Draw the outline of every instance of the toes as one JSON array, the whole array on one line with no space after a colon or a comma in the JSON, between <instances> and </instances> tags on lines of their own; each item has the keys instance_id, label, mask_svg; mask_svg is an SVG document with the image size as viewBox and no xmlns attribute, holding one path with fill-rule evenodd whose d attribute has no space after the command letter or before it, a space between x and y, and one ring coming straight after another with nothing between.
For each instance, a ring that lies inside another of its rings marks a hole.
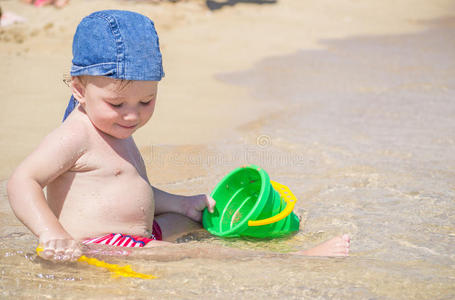
<instances>
[{"instance_id":1,"label":"toes","mask_svg":"<svg viewBox=\"0 0 455 300\"><path fill-rule=\"evenodd\" d=\"M343 241L345 242L345 246L348 250L349 252L350 244L350 239L349 235L345 234L342 237Z\"/></svg>"},{"instance_id":2,"label":"toes","mask_svg":"<svg viewBox=\"0 0 455 300\"><path fill-rule=\"evenodd\" d=\"M344 244L337 244L334 249L335 252L346 253L348 253L349 249L349 247Z\"/></svg>"},{"instance_id":3,"label":"toes","mask_svg":"<svg viewBox=\"0 0 455 300\"><path fill-rule=\"evenodd\" d=\"M337 249L337 256L349 256L349 248L344 248L344 247L340 249Z\"/></svg>"},{"instance_id":4,"label":"toes","mask_svg":"<svg viewBox=\"0 0 455 300\"><path fill-rule=\"evenodd\" d=\"M349 255L350 243L349 238L347 235L341 236L341 238L335 245L335 252L336 252L342 255L339 256L347 256ZM346 238L345 236L346 236L348 237Z\"/></svg>"}]
</instances>

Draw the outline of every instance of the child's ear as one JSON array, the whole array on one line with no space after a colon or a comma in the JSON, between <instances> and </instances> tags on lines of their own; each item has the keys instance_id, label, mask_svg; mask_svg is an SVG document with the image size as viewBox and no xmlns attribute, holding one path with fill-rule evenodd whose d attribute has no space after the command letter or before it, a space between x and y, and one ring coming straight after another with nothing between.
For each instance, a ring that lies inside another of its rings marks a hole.
<instances>
[{"instance_id":1,"label":"child's ear","mask_svg":"<svg viewBox=\"0 0 455 300\"><path fill-rule=\"evenodd\" d=\"M76 77L72 77L71 83L72 93L74 97L78 102L83 103L85 102L85 87L83 83L81 82L80 78Z\"/></svg>"}]
</instances>

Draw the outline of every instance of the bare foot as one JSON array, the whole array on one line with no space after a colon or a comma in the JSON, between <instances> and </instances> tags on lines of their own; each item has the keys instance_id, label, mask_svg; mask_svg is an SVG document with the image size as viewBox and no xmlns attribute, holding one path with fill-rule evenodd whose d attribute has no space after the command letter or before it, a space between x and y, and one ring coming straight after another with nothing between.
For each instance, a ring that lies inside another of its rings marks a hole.
<instances>
[{"instance_id":1,"label":"bare foot","mask_svg":"<svg viewBox=\"0 0 455 300\"><path fill-rule=\"evenodd\" d=\"M350 239L349 235L345 234L344 235L335 237L313 248L306 250L293 253L295 254L309 256L320 256L341 257L348 256L349 254L350 243Z\"/></svg>"}]
</instances>

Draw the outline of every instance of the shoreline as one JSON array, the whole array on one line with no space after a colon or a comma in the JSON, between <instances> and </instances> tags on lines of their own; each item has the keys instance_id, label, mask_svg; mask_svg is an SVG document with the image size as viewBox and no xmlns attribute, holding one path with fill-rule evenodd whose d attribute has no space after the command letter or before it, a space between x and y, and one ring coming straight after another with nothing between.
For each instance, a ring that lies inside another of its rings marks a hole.
<instances>
[{"instance_id":1,"label":"shoreline","mask_svg":"<svg viewBox=\"0 0 455 300\"><path fill-rule=\"evenodd\" d=\"M72 36L79 20L91 11L110 8L128 9L144 13L155 21L160 38L166 76L160 85L156 111L151 121L134 135L139 148L144 150L153 145L210 145L225 141L240 141L246 137L245 126L272 113L280 105L279 100L274 103L255 98L249 91L246 82L244 86L231 85L218 79L219 75L248 69L265 58L293 53L299 50L325 47L319 43L326 39L338 39L359 35L401 34L418 31L423 26L420 22L448 15L449 8L454 6L453 1L438 1L431 3L423 1L401 1L392 6L371 1L365 4L345 0L335 4L329 1L302 2L298 0L282 1L275 4L259 5L242 3L213 11L209 10L203 1L190 1L149 3L126 1L98 0L88 6L85 2L73 1L63 9L48 7L36 8L17 1L2 2L2 9L24 17L26 22L0 28L0 66L3 70L0 80L0 96L3 102L0 123L1 148L0 163L0 179L6 179L21 160L32 151L43 137L59 124L70 95L69 89L61 82L70 65Z\"/></svg>"}]
</instances>

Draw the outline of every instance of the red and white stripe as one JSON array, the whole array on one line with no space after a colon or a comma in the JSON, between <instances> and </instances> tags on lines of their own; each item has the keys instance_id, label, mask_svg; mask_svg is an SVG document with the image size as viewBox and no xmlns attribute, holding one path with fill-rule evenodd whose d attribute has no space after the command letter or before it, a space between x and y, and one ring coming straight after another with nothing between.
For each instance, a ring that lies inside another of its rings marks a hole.
<instances>
[{"instance_id":1,"label":"red and white stripe","mask_svg":"<svg viewBox=\"0 0 455 300\"><path fill-rule=\"evenodd\" d=\"M145 243L144 241L137 241L132 237L127 235L117 234L107 234L107 235L100 237L83 241L82 243L85 244L102 244L114 246L129 247L143 247Z\"/></svg>"}]
</instances>

